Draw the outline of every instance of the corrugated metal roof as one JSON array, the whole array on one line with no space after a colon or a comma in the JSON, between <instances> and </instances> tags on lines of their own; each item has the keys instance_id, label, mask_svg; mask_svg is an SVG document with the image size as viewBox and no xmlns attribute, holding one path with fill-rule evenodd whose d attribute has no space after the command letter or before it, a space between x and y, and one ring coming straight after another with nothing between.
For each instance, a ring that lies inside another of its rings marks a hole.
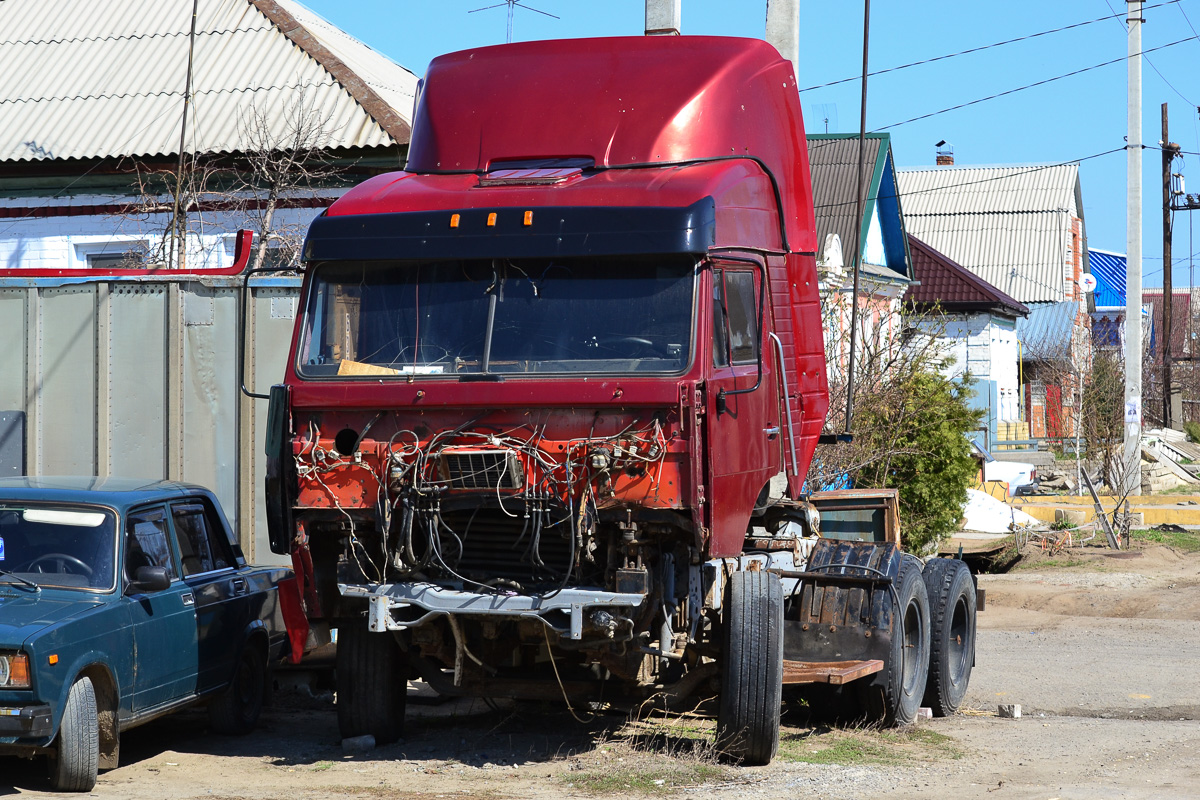
<instances>
[{"instance_id":1,"label":"corrugated metal roof","mask_svg":"<svg viewBox=\"0 0 1200 800\"><path fill-rule=\"evenodd\" d=\"M1100 308L1126 307L1126 297L1127 256L1106 251L1091 249L1089 255L1091 273L1096 279L1097 285L1094 291L1095 307Z\"/></svg>"},{"instance_id":2,"label":"corrugated metal roof","mask_svg":"<svg viewBox=\"0 0 1200 800\"><path fill-rule=\"evenodd\" d=\"M1172 317L1171 344L1171 354L1176 357L1193 354L1189 345L1189 322L1191 310L1191 292L1188 288L1172 291L1171 315ZM1163 308L1163 290L1160 288L1143 291L1143 305L1150 308L1151 332L1148 350L1151 355L1157 356L1158 343L1164 329Z\"/></svg>"},{"instance_id":3,"label":"corrugated metal roof","mask_svg":"<svg viewBox=\"0 0 1200 800\"><path fill-rule=\"evenodd\" d=\"M1011 296L1023 302L1053 302L1064 298L1064 266L1066 259L1065 221L1060 215L1049 213L993 213L974 215L905 216L908 231Z\"/></svg>"},{"instance_id":4,"label":"corrugated metal roof","mask_svg":"<svg viewBox=\"0 0 1200 800\"><path fill-rule=\"evenodd\" d=\"M0 5L0 134L0 161L117 157L167 156L178 153L192 8L191 0L122 0L118 4L88 0L5 0ZM239 122L252 110L266 117L280 134L287 130L289 112L299 103L312 107L330 133L329 148L391 145L409 126L416 76L336 29L293 0L200 0L196 29L192 107L189 113L188 151L227 152L247 149ZM388 110L372 97L390 105L403 124L385 118Z\"/></svg>"},{"instance_id":5,"label":"corrugated metal roof","mask_svg":"<svg viewBox=\"0 0 1200 800\"><path fill-rule=\"evenodd\" d=\"M1028 316L1030 309L910 234L909 243L915 277L918 283L907 290L905 300L919 305L936 306L945 311L990 310L1012 317Z\"/></svg>"},{"instance_id":6,"label":"corrugated metal roof","mask_svg":"<svg viewBox=\"0 0 1200 800\"><path fill-rule=\"evenodd\" d=\"M1079 216L1078 165L982 167L946 167L897 170L907 230L1004 292L1024 303L1061 301L1066 295L1066 266L1072 219Z\"/></svg>"},{"instance_id":7,"label":"corrugated metal roof","mask_svg":"<svg viewBox=\"0 0 1200 800\"><path fill-rule=\"evenodd\" d=\"M1016 334L1023 347L1023 357L1030 361L1052 361L1066 358L1070 351L1075 320L1080 310L1079 303L1072 301L1063 301L1054 303L1031 304L1029 317L1018 319L1016 323Z\"/></svg>"},{"instance_id":8,"label":"corrugated metal roof","mask_svg":"<svg viewBox=\"0 0 1200 800\"><path fill-rule=\"evenodd\" d=\"M844 257L848 263L855 255L854 245L856 228L858 157L858 136L813 134L808 137L808 148L813 186L814 210L818 242L823 243L828 234L837 234L841 240ZM865 242L872 215L890 205L878 201L895 199L879 197L888 164L890 138L889 134L869 134L864 141L863 154L866 165L862 185L867 192L861 236ZM890 268L863 262L862 273L888 281L907 280L908 275ZM895 194L889 187L888 194Z\"/></svg>"},{"instance_id":9,"label":"corrugated metal roof","mask_svg":"<svg viewBox=\"0 0 1200 800\"><path fill-rule=\"evenodd\" d=\"M808 147L813 185L813 198L818 242L824 242L827 234L839 234L847 263L853 258L856 227L855 220L857 204L858 139L808 137ZM870 189L883 138L868 136L864 142L864 156L867 167L863 171L863 186L867 189L868 205L864 212L863 236L867 235L866 224L870 217Z\"/></svg>"},{"instance_id":10,"label":"corrugated metal roof","mask_svg":"<svg viewBox=\"0 0 1200 800\"><path fill-rule=\"evenodd\" d=\"M1078 166L1074 164L980 167L941 167L898 170L906 215L991 213L998 212L1039 212L1063 210L1076 214L1075 189L1078 178Z\"/></svg>"}]
</instances>

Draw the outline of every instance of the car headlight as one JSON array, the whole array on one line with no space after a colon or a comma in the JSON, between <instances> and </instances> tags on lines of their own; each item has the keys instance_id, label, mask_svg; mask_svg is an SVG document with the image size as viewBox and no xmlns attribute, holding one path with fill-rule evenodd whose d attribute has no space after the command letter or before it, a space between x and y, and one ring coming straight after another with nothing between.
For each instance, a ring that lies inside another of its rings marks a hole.
<instances>
[{"instance_id":1,"label":"car headlight","mask_svg":"<svg viewBox=\"0 0 1200 800\"><path fill-rule=\"evenodd\" d=\"M27 655L19 653L0 653L0 688L30 688L30 681L29 659Z\"/></svg>"}]
</instances>

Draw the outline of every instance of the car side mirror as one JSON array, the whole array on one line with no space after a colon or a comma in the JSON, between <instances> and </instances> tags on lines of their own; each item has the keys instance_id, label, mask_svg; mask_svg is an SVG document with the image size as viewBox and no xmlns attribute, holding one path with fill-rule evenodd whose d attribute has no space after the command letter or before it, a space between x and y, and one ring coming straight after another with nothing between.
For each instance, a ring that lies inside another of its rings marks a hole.
<instances>
[{"instance_id":1,"label":"car side mirror","mask_svg":"<svg viewBox=\"0 0 1200 800\"><path fill-rule=\"evenodd\" d=\"M162 591L170 587L171 579L166 568L161 566L142 566L137 568L135 578L130 584L130 588L142 592L155 592Z\"/></svg>"}]
</instances>

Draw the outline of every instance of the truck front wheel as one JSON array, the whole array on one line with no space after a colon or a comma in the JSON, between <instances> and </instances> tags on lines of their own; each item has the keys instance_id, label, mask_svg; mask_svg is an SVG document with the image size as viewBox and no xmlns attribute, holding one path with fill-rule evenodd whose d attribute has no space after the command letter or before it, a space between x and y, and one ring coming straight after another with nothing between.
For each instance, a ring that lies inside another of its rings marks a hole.
<instances>
[{"instance_id":1,"label":"truck front wheel","mask_svg":"<svg viewBox=\"0 0 1200 800\"><path fill-rule=\"evenodd\" d=\"M722 674L717 731L717 748L724 755L747 765L764 765L769 763L777 751L780 734L783 656L783 591L777 574L759 571L740 571L733 574L727 591L724 626L724 644L721 662Z\"/></svg>"},{"instance_id":2,"label":"truck front wheel","mask_svg":"<svg viewBox=\"0 0 1200 800\"><path fill-rule=\"evenodd\" d=\"M371 734L378 745L394 742L402 736L407 692L408 671L404 653L390 633L370 632L361 618L345 622L338 629L336 664L337 706L339 729L343 739Z\"/></svg>"}]
</instances>

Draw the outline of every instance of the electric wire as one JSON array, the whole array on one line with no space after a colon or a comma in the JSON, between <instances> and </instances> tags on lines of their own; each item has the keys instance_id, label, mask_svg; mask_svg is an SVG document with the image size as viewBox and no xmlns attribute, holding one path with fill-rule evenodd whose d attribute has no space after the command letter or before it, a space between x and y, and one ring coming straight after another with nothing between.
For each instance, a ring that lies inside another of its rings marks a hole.
<instances>
[{"instance_id":1,"label":"electric wire","mask_svg":"<svg viewBox=\"0 0 1200 800\"><path fill-rule=\"evenodd\" d=\"M1113 14L1060 27L997 42L888 68L868 72L868 78L957 57L1029 40L1086 26L1111 19L1124 18L1126 14L1119 14L1109 7ZM855 76L803 88L801 92L810 91L860 80L860 76ZM1168 0L1166 2L1145 6L1143 10L1177 4L1181 0Z\"/></svg>"},{"instance_id":2,"label":"electric wire","mask_svg":"<svg viewBox=\"0 0 1200 800\"><path fill-rule=\"evenodd\" d=\"M1128 61L1128 56L1120 57L1014 88L931 112L874 129L875 132L893 129L904 125L1007 96L1030 89L1042 86L1100 68ZM1191 41L1197 41L1200 36L1193 35L1186 38L1148 49L1143 49L1138 55L1144 55Z\"/></svg>"}]
</instances>

